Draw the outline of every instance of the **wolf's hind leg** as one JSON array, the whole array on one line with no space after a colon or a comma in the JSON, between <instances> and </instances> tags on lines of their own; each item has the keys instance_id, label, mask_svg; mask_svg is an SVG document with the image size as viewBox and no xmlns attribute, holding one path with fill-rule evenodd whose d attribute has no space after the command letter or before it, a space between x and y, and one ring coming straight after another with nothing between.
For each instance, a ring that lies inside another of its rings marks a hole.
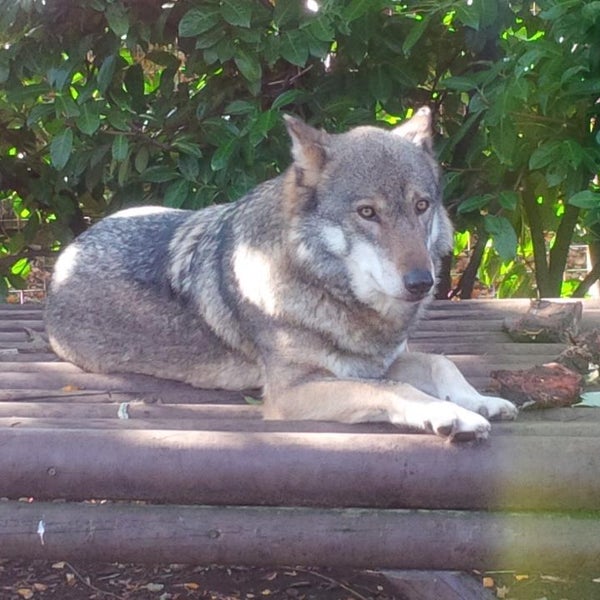
<instances>
[{"instance_id":1,"label":"wolf's hind leg","mask_svg":"<svg viewBox=\"0 0 600 600\"><path fill-rule=\"evenodd\" d=\"M430 354L415 352L405 352L393 364L387 374L389 378L410 384L422 391L442 400L446 400L491 419L512 419L516 418L518 411L514 404L502 398L480 394L465 378L453 362L441 355Z\"/></svg>"}]
</instances>

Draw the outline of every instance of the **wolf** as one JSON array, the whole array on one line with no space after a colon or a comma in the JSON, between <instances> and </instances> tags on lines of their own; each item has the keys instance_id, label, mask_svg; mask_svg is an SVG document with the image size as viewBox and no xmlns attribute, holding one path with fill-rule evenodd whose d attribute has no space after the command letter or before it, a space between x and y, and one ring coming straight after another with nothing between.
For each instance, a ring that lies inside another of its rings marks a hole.
<instances>
[{"instance_id":1,"label":"wolf","mask_svg":"<svg viewBox=\"0 0 600 600\"><path fill-rule=\"evenodd\" d=\"M50 342L57 355L89 371L142 373L189 383L193 386L234 390L262 388L265 419L326 420L349 423L387 421L455 440L485 439L490 429L489 419L513 419L518 411L508 400L480 395L445 356L407 352L407 341L433 295L439 260L451 250L452 226L441 201L440 173L432 151L432 112L425 106L393 130L363 125L341 134L329 134L288 115L285 123L292 142L293 163L279 176L262 184L236 202L193 211L155 207L129 208L99 221L63 250L56 264L48 294L45 317Z\"/></svg>"}]
</instances>

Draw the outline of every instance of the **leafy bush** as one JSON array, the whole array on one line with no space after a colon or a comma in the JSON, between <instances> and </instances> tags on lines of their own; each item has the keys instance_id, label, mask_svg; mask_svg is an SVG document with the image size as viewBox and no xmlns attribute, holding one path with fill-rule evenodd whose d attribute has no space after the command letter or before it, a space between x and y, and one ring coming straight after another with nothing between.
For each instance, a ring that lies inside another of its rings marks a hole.
<instances>
[{"instance_id":1,"label":"leafy bush","mask_svg":"<svg viewBox=\"0 0 600 600\"><path fill-rule=\"evenodd\" d=\"M436 108L439 155L445 167L447 201L460 232L471 231L477 241L470 270L506 295L532 292L530 263L534 263L538 289L545 295L560 295L567 248L574 235L592 242L600 229L600 196L594 182L600 160L597 98L600 94L600 2L575 0L499 3L494 0L397 2L392 0L272 0L181 0L165 4L150 0L84 0L75 4L66 0L0 0L0 196L4 209L26 220L26 226L0 232L0 271L12 285L20 286L30 257L55 250L85 228L88 221L125 206L147 203L193 208L237 198L255 184L280 172L290 159L280 113L288 111L332 132L365 123L395 124L422 103ZM473 282L465 278L456 292L468 297Z\"/></svg>"}]
</instances>

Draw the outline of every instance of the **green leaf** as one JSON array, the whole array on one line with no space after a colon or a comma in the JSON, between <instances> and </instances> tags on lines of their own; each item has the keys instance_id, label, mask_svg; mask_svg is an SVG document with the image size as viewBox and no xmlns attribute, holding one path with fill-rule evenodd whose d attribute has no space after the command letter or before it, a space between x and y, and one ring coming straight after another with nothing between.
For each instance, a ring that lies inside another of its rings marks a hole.
<instances>
[{"instance_id":1,"label":"green leaf","mask_svg":"<svg viewBox=\"0 0 600 600\"><path fill-rule=\"evenodd\" d=\"M503 191L498 194L498 200L502 208L506 210L513 211L517 208L519 201L519 196L516 192L510 191Z\"/></svg>"},{"instance_id":2,"label":"green leaf","mask_svg":"<svg viewBox=\"0 0 600 600\"><path fill-rule=\"evenodd\" d=\"M43 119L51 114L55 113L55 107L53 103L45 103L41 104L37 104L32 108L27 117L27 124L29 127L33 124Z\"/></svg>"},{"instance_id":3,"label":"green leaf","mask_svg":"<svg viewBox=\"0 0 600 600\"><path fill-rule=\"evenodd\" d=\"M457 214L464 214L475 211L480 211L482 208L487 207L490 201L493 197L490 193L485 195L481 195L475 196L468 198L460 203L457 209Z\"/></svg>"},{"instance_id":4,"label":"green leaf","mask_svg":"<svg viewBox=\"0 0 600 600\"><path fill-rule=\"evenodd\" d=\"M123 37L128 33L130 25L127 11L122 4L114 3L107 6L105 14L109 27L118 37Z\"/></svg>"},{"instance_id":5,"label":"green leaf","mask_svg":"<svg viewBox=\"0 0 600 600\"><path fill-rule=\"evenodd\" d=\"M305 65L309 55L309 47L308 40L305 33L300 30L294 30L283 34L281 41L280 52L282 57L292 64L302 67Z\"/></svg>"},{"instance_id":6,"label":"green leaf","mask_svg":"<svg viewBox=\"0 0 600 600\"><path fill-rule=\"evenodd\" d=\"M245 0L222 0L221 7L221 14L228 23L235 26L244 27L249 27L251 23L252 9L253 5Z\"/></svg>"},{"instance_id":7,"label":"green leaf","mask_svg":"<svg viewBox=\"0 0 600 600\"><path fill-rule=\"evenodd\" d=\"M50 154L52 165L59 171L63 169L69 160L73 146L73 131L68 127L59 134L55 136L50 145Z\"/></svg>"},{"instance_id":8,"label":"green leaf","mask_svg":"<svg viewBox=\"0 0 600 600\"><path fill-rule=\"evenodd\" d=\"M171 183L166 190L163 204L168 207L179 208L186 202L191 190L191 186L189 182L182 178Z\"/></svg>"},{"instance_id":9,"label":"green leaf","mask_svg":"<svg viewBox=\"0 0 600 600\"><path fill-rule=\"evenodd\" d=\"M330 19L327 15L322 15L312 21L308 27L308 29L313 36L318 40L324 42L332 42L335 38L335 31Z\"/></svg>"},{"instance_id":10,"label":"green leaf","mask_svg":"<svg viewBox=\"0 0 600 600\"><path fill-rule=\"evenodd\" d=\"M584 190L575 194L569 198L568 203L574 206L584 209L589 209L600 208L600 193L588 190Z\"/></svg>"},{"instance_id":11,"label":"green leaf","mask_svg":"<svg viewBox=\"0 0 600 600\"><path fill-rule=\"evenodd\" d=\"M199 35L208 31L220 22L220 10L217 8L198 7L190 9L180 20L178 29L180 37L193 37Z\"/></svg>"},{"instance_id":12,"label":"green leaf","mask_svg":"<svg viewBox=\"0 0 600 600\"><path fill-rule=\"evenodd\" d=\"M178 166L179 170L186 180L192 181L192 182L196 180L199 174L200 169L198 160L194 156L187 154L180 154L178 161Z\"/></svg>"},{"instance_id":13,"label":"green leaf","mask_svg":"<svg viewBox=\"0 0 600 600\"><path fill-rule=\"evenodd\" d=\"M305 97L306 92L302 90L292 89L286 91L282 93L274 100L271 108L275 110L283 107L293 103L300 99Z\"/></svg>"},{"instance_id":14,"label":"green leaf","mask_svg":"<svg viewBox=\"0 0 600 600\"><path fill-rule=\"evenodd\" d=\"M116 62L117 58L116 55L110 55L103 61L102 65L99 70L97 77L98 89L103 93L105 93L112 81L116 66Z\"/></svg>"},{"instance_id":15,"label":"green leaf","mask_svg":"<svg viewBox=\"0 0 600 600\"><path fill-rule=\"evenodd\" d=\"M385 68L381 65L378 65L370 70L368 79L370 92L372 93L373 97L381 102L386 102L391 96L393 88L391 79Z\"/></svg>"},{"instance_id":16,"label":"green leaf","mask_svg":"<svg viewBox=\"0 0 600 600\"><path fill-rule=\"evenodd\" d=\"M259 114L252 126L250 131L249 140L252 146L257 146L261 140L266 138L271 129L278 123L278 113L274 110L268 110Z\"/></svg>"},{"instance_id":17,"label":"green leaf","mask_svg":"<svg viewBox=\"0 0 600 600\"><path fill-rule=\"evenodd\" d=\"M591 392L586 392L581 395L581 401L573 406L592 407L596 408L600 406L600 391L589 391Z\"/></svg>"},{"instance_id":18,"label":"green leaf","mask_svg":"<svg viewBox=\"0 0 600 600\"><path fill-rule=\"evenodd\" d=\"M450 89L460 91L470 91L476 89L478 84L475 80L469 77L465 76L452 76L443 80L442 82L444 86Z\"/></svg>"},{"instance_id":19,"label":"green leaf","mask_svg":"<svg viewBox=\"0 0 600 600\"><path fill-rule=\"evenodd\" d=\"M404 40L402 46L402 50L405 55L409 55L412 49L419 41L426 31L432 17L433 13L429 13L426 17L414 22L408 34Z\"/></svg>"},{"instance_id":20,"label":"green leaf","mask_svg":"<svg viewBox=\"0 0 600 600\"><path fill-rule=\"evenodd\" d=\"M213 171L218 171L223 169L227 166L232 155L236 149L238 144L238 138L232 138L217 148L211 159L211 167Z\"/></svg>"},{"instance_id":21,"label":"green leaf","mask_svg":"<svg viewBox=\"0 0 600 600\"><path fill-rule=\"evenodd\" d=\"M60 94L56 96L55 103L58 117L71 118L78 117L80 114L80 110L70 94Z\"/></svg>"},{"instance_id":22,"label":"green leaf","mask_svg":"<svg viewBox=\"0 0 600 600\"><path fill-rule=\"evenodd\" d=\"M257 109L255 104L251 102L243 100L234 100L225 107L224 112L225 114L236 115L253 114Z\"/></svg>"},{"instance_id":23,"label":"green leaf","mask_svg":"<svg viewBox=\"0 0 600 600\"><path fill-rule=\"evenodd\" d=\"M511 223L504 217L493 215L486 215L484 218L484 229L491 235L493 242L493 246L503 262L507 262L513 260L516 255L518 239L514 229Z\"/></svg>"},{"instance_id":24,"label":"green leaf","mask_svg":"<svg viewBox=\"0 0 600 600\"><path fill-rule=\"evenodd\" d=\"M100 125L100 118L94 103L86 103L80 106L80 113L75 122L79 130L86 135L93 135L98 129Z\"/></svg>"},{"instance_id":25,"label":"green leaf","mask_svg":"<svg viewBox=\"0 0 600 600\"><path fill-rule=\"evenodd\" d=\"M236 55L234 61L241 74L250 82L259 82L262 76L262 69L261 64L257 56L248 52L241 48L237 48Z\"/></svg>"},{"instance_id":26,"label":"green leaf","mask_svg":"<svg viewBox=\"0 0 600 600\"><path fill-rule=\"evenodd\" d=\"M207 49L212 47L224 38L227 34L225 30L221 27L216 27L206 32L195 37L196 41L195 46L196 49Z\"/></svg>"},{"instance_id":27,"label":"green leaf","mask_svg":"<svg viewBox=\"0 0 600 600\"><path fill-rule=\"evenodd\" d=\"M349 23L355 20L365 14L371 7L375 6L379 3L374 2L371 0L351 0L350 4L344 9L342 14L344 19Z\"/></svg>"},{"instance_id":28,"label":"green leaf","mask_svg":"<svg viewBox=\"0 0 600 600\"><path fill-rule=\"evenodd\" d=\"M171 181L180 177L180 176L173 166L155 166L147 169L140 175L144 181L155 183L161 183Z\"/></svg>"},{"instance_id":29,"label":"green leaf","mask_svg":"<svg viewBox=\"0 0 600 600\"><path fill-rule=\"evenodd\" d=\"M245 394L244 398L245 402L250 405L261 405L263 404L263 400L258 398L255 398L251 396Z\"/></svg>"},{"instance_id":30,"label":"green leaf","mask_svg":"<svg viewBox=\"0 0 600 600\"><path fill-rule=\"evenodd\" d=\"M124 77L124 82L125 88L131 97L133 110L137 112L142 112L145 107L144 73L141 65L137 63L127 68Z\"/></svg>"},{"instance_id":31,"label":"green leaf","mask_svg":"<svg viewBox=\"0 0 600 600\"><path fill-rule=\"evenodd\" d=\"M182 152L188 154L197 158L201 158L203 154L200 146L196 143L184 140L177 140L173 142L173 147Z\"/></svg>"},{"instance_id":32,"label":"green leaf","mask_svg":"<svg viewBox=\"0 0 600 600\"><path fill-rule=\"evenodd\" d=\"M287 26L298 22L301 15L301 2L297 0L277 0L273 13L273 22L278 27Z\"/></svg>"},{"instance_id":33,"label":"green leaf","mask_svg":"<svg viewBox=\"0 0 600 600\"><path fill-rule=\"evenodd\" d=\"M547 166L557 158L559 158L560 152L558 142L549 142L543 144L534 150L529 159L529 169L533 170L540 169Z\"/></svg>"},{"instance_id":34,"label":"green leaf","mask_svg":"<svg viewBox=\"0 0 600 600\"><path fill-rule=\"evenodd\" d=\"M146 170L149 160L150 154L147 146L142 146L137 153L134 160L134 166L137 172L141 174Z\"/></svg>"},{"instance_id":35,"label":"green leaf","mask_svg":"<svg viewBox=\"0 0 600 600\"><path fill-rule=\"evenodd\" d=\"M122 161L126 159L128 155L129 147L129 141L126 135L118 134L114 139L112 145L112 155L115 161Z\"/></svg>"}]
</instances>

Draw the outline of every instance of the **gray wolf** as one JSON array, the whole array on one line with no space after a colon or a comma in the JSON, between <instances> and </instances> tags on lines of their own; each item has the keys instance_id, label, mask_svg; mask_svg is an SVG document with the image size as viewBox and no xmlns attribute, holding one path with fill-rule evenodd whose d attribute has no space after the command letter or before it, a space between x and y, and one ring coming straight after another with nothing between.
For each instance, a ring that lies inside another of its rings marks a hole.
<instances>
[{"instance_id":1,"label":"gray wolf","mask_svg":"<svg viewBox=\"0 0 600 600\"><path fill-rule=\"evenodd\" d=\"M439 259L451 250L452 227L441 202L438 168L431 152L431 112L426 107L392 131L362 126L341 134L327 134L289 116L285 121L292 141L293 163L283 174L262 184L235 203L191 211L151 207L123 210L95 224L64 250L57 262L47 299L46 323L51 345L59 356L90 371L145 373L206 388L244 389L262 387L264 418L329 420L345 422L388 421L458 440L485 438L490 428L488 418L514 418L517 409L505 399L483 396L469 384L450 361L441 356L406 352L407 340L433 293Z\"/></svg>"}]
</instances>

